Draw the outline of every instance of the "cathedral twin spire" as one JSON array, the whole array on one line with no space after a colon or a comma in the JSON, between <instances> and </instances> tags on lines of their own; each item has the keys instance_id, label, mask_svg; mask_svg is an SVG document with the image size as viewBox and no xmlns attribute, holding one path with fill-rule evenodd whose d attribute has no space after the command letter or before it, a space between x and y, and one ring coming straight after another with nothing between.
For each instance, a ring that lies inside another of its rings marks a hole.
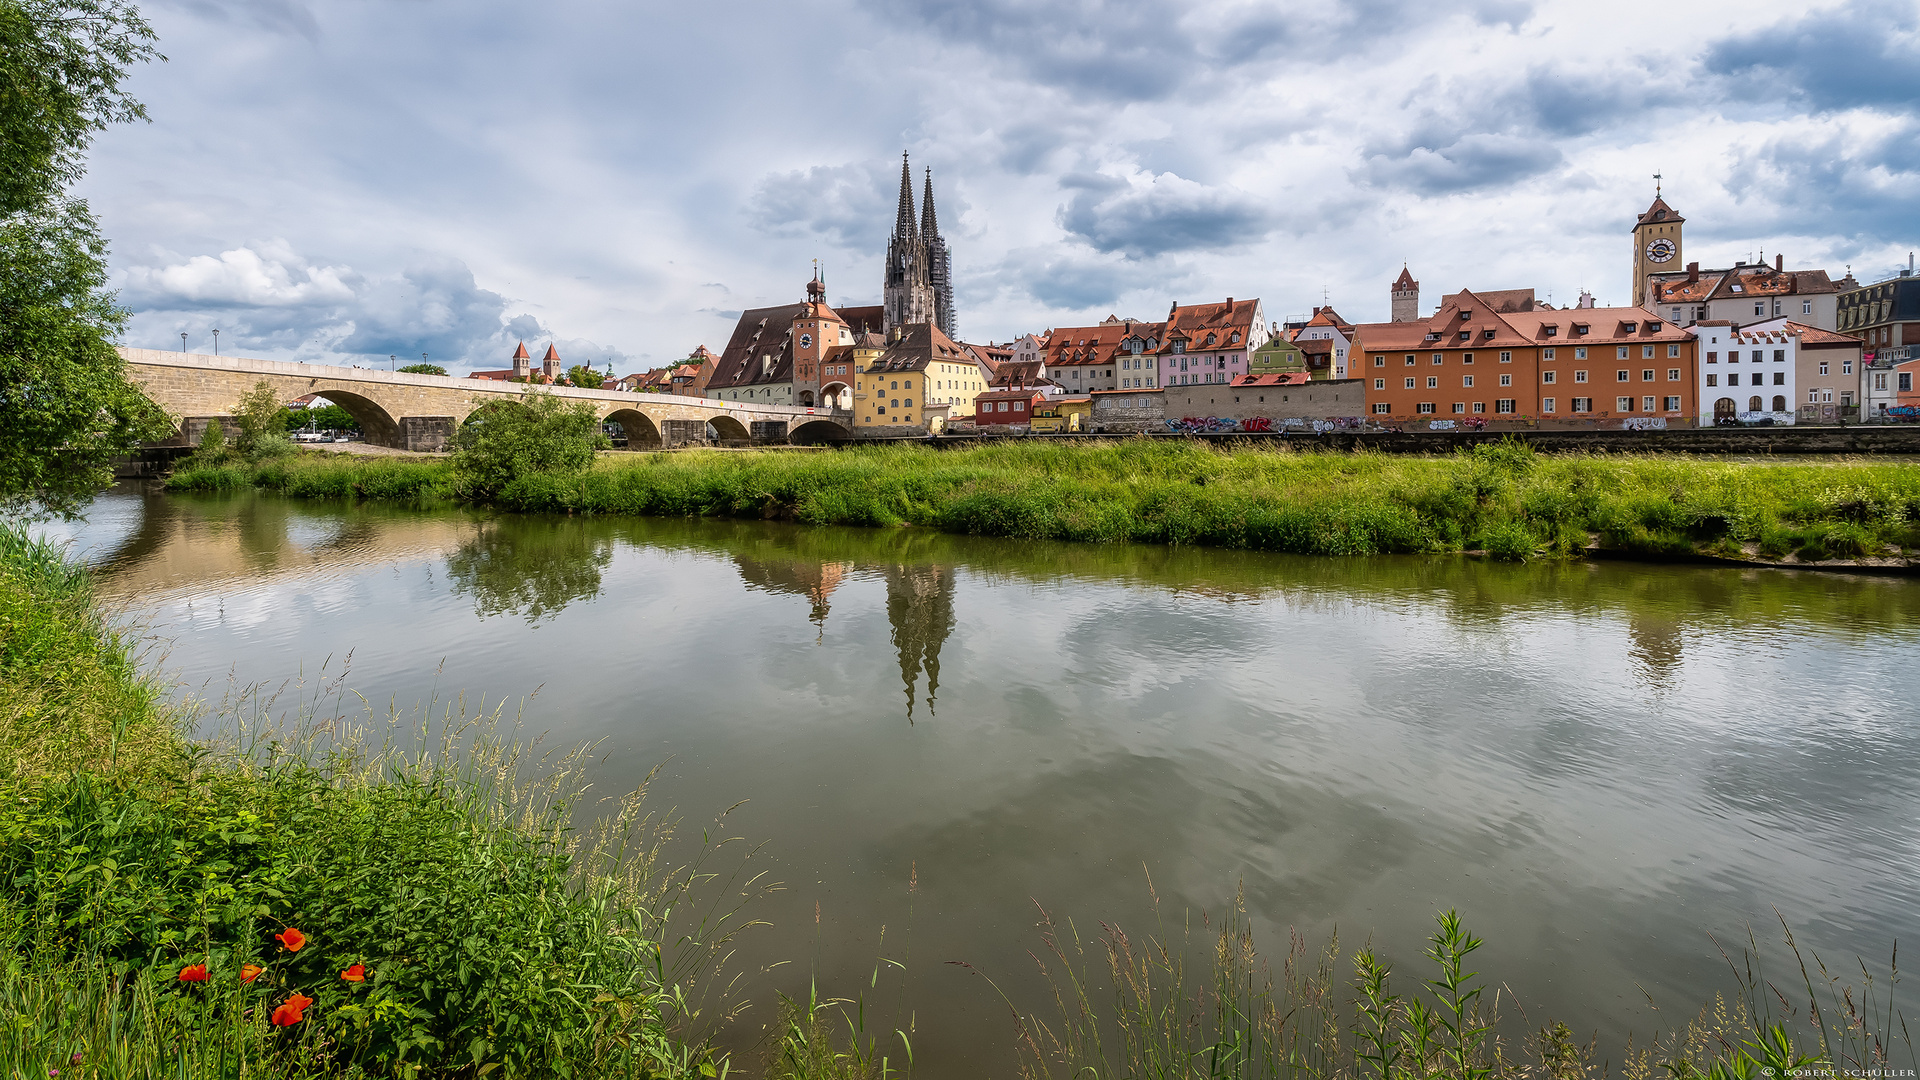
<instances>
[{"instance_id":1,"label":"cathedral twin spire","mask_svg":"<svg viewBox=\"0 0 1920 1080\"><path fill-rule=\"evenodd\" d=\"M950 252L939 232L931 182L931 169L927 170L920 222L916 228L910 162L904 152L896 222L890 242L883 286L886 330L914 323L929 322L939 326L951 339L956 333L953 311Z\"/></svg>"}]
</instances>

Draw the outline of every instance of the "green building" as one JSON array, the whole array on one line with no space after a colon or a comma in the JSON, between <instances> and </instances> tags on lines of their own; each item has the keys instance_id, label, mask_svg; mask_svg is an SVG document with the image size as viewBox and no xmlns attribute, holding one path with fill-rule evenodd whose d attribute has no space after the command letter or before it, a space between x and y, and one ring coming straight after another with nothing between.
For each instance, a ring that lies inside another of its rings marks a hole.
<instances>
[{"instance_id":1,"label":"green building","mask_svg":"<svg viewBox=\"0 0 1920 1080\"><path fill-rule=\"evenodd\" d=\"M1249 374L1257 376L1310 371L1306 358L1297 345L1276 334L1251 354Z\"/></svg>"}]
</instances>

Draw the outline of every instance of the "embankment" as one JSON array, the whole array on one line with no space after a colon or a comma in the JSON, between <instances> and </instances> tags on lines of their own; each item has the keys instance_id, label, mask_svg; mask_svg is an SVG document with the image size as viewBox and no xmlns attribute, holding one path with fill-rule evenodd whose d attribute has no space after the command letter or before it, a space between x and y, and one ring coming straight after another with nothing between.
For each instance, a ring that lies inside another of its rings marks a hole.
<instances>
[{"instance_id":1,"label":"embankment","mask_svg":"<svg viewBox=\"0 0 1920 1080\"><path fill-rule=\"evenodd\" d=\"M1295 452L1287 446L1136 439L1096 443L1008 442L945 451L902 445L855 447L829 454L703 453L604 456L583 474L528 474L504 486L490 504L520 512L760 518L874 527L917 526L964 534L1028 539L1192 545L1331 555L1481 551L1500 558L1567 557L1596 552L1659 559L1720 559L1786 565L1910 570L1920 549L1920 464L1867 458L1757 464L1672 455L1541 454L1524 443L1502 440L1435 457ZM168 481L171 491L217 490L256 486L299 497L460 498L461 480L448 462L376 462L305 454L263 466L181 470Z\"/></svg>"}]
</instances>

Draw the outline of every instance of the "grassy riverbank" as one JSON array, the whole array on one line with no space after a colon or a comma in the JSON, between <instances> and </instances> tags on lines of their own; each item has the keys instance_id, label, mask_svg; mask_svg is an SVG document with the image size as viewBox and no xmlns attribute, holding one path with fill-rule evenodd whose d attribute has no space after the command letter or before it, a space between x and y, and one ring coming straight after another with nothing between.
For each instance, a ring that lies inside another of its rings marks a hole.
<instances>
[{"instance_id":1,"label":"grassy riverbank","mask_svg":"<svg viewBox=\"0 0 1920 1080\"><path fill-rule=\"evenodd\" d=\"M604 456L590 471L573 475L530 474L504 485L487 503L524 512L768 518L875 527L911 525L964 534L1031 539L1190 545L1334 555L1482 550L1501 558L1566 557L1593 547L1645 557L1714 556L1795 562L1899 557L1920 552L1920 465L1859 460L1799 464L1743 463L1670 456L1543 455L1513 443L1436 458L1295 452L1257 447L1226 449L1179 441L1130 440L1092 446L1009 443L955 450L907 446L862 447L821 454L710 452ZM299 497L462 498L462 480L447 461L397 461L310 454L256 466L181 469L168 481L172 490L223 490L255 485Z\"/></svg>"},{"instance_id":2,"label":"grassy riverbank","mask_svg":"<svg viewBox=\"0 0 1920 1080\"><path fill-rule=\"evenodd\" d=\"M683 1042L704 947L725 927L697 927L681 949L662 948L663 916L691 881L655 862L659 831L641 816L637 795L606 806L597 831L572 832L567 816L579 799L578 757L533 760L509 727L453 709L439 736L362 725L320 703L304 730L256 724L268 701L236 703L233 740L213 747L188 741L187 722L95 607L88 578L56 549L0 522L0 879L0 1076L183 1077L411 1075L695 1076L711 1054Z\"/></svg>"}]
</instances>

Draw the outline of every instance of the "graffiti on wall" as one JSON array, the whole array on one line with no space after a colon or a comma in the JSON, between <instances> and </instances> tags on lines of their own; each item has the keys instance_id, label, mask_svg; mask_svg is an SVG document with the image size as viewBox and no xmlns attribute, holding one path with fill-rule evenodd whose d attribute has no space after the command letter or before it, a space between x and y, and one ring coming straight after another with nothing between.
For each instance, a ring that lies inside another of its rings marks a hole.
<instances>
[{"instance_id":1,"label":"graffiti on wall","mask_svg":"<svg viewBox=\"0 0 1920 1080\"><path fill-rule=\"evenodd\" d=\"M1668 427L1666 417L1631 417L1622 420L1622 429L1630 431L1664 430Z\"/></svg>"}]
</instances>

